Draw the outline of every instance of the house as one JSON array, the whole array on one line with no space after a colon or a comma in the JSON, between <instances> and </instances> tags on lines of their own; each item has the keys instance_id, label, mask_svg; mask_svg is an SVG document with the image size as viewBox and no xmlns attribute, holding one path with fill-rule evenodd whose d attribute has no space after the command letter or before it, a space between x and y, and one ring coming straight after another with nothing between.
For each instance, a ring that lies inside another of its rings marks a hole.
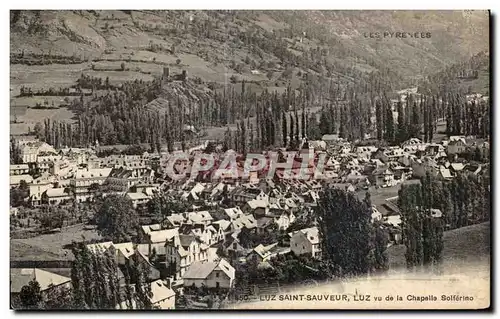
<instances>
[{"instance_id":1,"label":"house","mask_svg":"<svg viewBox=\"0 0 500 319\"><path fill-rule=\"evenodd\" d=\"M460 172L464 169L466 165L462 163L451 163L450 166L451 166L451 170L456 173Z\"/></svg>"},{"instance_id":2,"label":"house","mask_svg":"<svg viewBox=\"0 0 500 319\"><path fill-rule=\"evenodd\" d=\"M258 200L254 199L256 200L251 200L246 203L243 207L243 211L252 213L256 216L265 216L268 210L269 201L263 200Z\"/></svg>"},{"instance_id":3,"label":"house","mask_svg":"<svg viewBox=\"0 0 500 319\"><path fill-rule=\"evenodd\" d=\"M238 207L235 207L231 208L223 209L224 214L228 217L229 220L234 220L242 216L243 214L242 210Z\"/></svg>"},{"instance_id":4,"label":"house","mask_svg":"<svg viewBox=\"0 0 500 319\"><path fill-rule=\"evenodd\" d=\"M321 247L318 228L316 227L312 227L289 233L290 238L290 248L292 252L296 255L309 254L314 258L321 259Z\"/></svg>"},{"instance_id":5,"label":"house","mask_svg":"<svg viewBox=\"0 0 500 319\"><path fill-rule=\"evenodd\" d=\"M173 214L167 217L166 222L167 227L169 228L173 228L180 227L183 223L187 222L187 221L184 215L179 213L180 214Z\"/></svg>"},{"instance_id":6,"label":"house","mask_svg":"<svg viewBox=\"0 0 500 319\"><path fill-rule=\"evenodd\" d=\"M42 195L42 203L44 203L52 205L58 205L65 202L69 201L73 199L73 196L69 193L67 189L63 188L50 188L45 191Z\"/></svg>"},{"instance_id":7,"label":"house","mask_svg":"<svg viewBox=\"0 0 500 319\"><path fill-rule=\"evenodd\" d=\"M412 154L420 150L425 150L426 146L426 145L422 143L422 141L417 138L410 138L410 139L402 143L401 147L405 152L412 153Z\"/></svg>"},{"instance_id":8,"label":"house","mask_svg":"<svg viewBox=\"0 0 500 319\"><path fill-rule=\"evenodd\" d=\"M43 156L46 154L57 154L54 148L48 144L44 142L36 141L32 141L34 142L19 143L18 146L20 150L20 156L23 163L36 163L39 155Z\"/></svg>"},{"instance_id":9,"label":"house","mask_svg":"<svg viewBox=\"0 0 500 319\"><path fill-rule=\"evenodd\" d=\"M189 192L184 192L181 198L185 200L198 200L202 194L202 193L205 188L201 183L196 183Z\"/></svg>"},{"instance_id":10,"label":"house","mask_svg":"<svg viewBox=\"0 0 500 319\"><path fill-rule=\"evenodd\" d=\"M200 261L204 261L208 259L208 246L195 236L193 235L187 235L181 234L178 236L174 237L165 243L165 263L170 273L177 279L182 278L188 268L193 262Z\"/></svg>"},{"instance_id":11,"label":"house","mask_svg":"<svg viewBox=\"0 0 500 319\"><path fill-rule=\"evenodd\" d=\"M447 152L449 155L460 154L466 152L467 148L467 146L466 142L464 138L451 139L451 137L450 136L450 141L447 146Z\"/></svg>"},{"instance_id":12,"label":"house","mask_svg":"<svg viewBox=\"0 0 500 319\"><path fill-rule=\"evenodd\" d=\"M132 190L137 193L143 193L151 197L158 193L159 189L159 184L150 184L140 183L142 184L137 184L132 187Z\"/></svg>"},{"instance_id":13,"label":"house","mask_svg":"<svg viewBox=\"0 0 500 319\"><path fill-rule=\"evenodd\" d=\"M441 144L434 143L427 145L424 151L424 154L430 156L435 156L445 151L445 149L443 145Z\"/></svg>"},{"instance_id":14,"label":"house","mask_svg":"<svg viewBox=\"0 0 500 319\"><path fill-rule=\"evenodd\" d=\"M295 220L295 216L292 210L286 210L282 211L278 214L273 214L274 220L274 222L278 225L278 229L281 230L286 230Z\"/></svg>"},{"instance_id":15,"label":"house","mask_svg":"<svg viewBox=\"0 0 500 319\"><path fill-rule=\"evenodd\" d=\"M22 163L36 163L38 152L38 148L35 146L29 145L25 145L20 147L20 155Z\"/></svg>"},{"instance_id":16,"label":"house","mask_svg":"<svg viewBox=\"0 0 500 319\"><path fill-rule=\"evenodd\" d=\"M147 204L151 199L151 197L146 194L139 192L128 192L126 195L127 198L131 200L133 207L136 208L141 205Z\"/></svg>"},{"instance_id":17,"label":"house","mask_svg":"<svg viewBox=\"0 0 500 319\"><path fill-rule=\"evenodd\" d=\"M185 224L179 227L179 234L189 235L193 235L198 238L201 242L206 244L209 246L216 243L212 240L216 237L218 238L218 236L215 236L217 232L214 227L210 225L208 227L204 224Z\"/></svg>"},{"instance_id":18,"label":"house","mask_svg":"<svg viewBox=\"0 0 500 319\"><path fill-rule=\"evenodd\" d=\"M374 170L371 174L369 179L371 183L372 184L379 187L384 187L391 186L395 185L394 176L394 172L390 169L387 167L379 167Z\"/></svg>"},{"instance_id":19,"label":"house","mask_svg":"<svg viewBox=\"0 0 500 319\"><path fill-rule=\"evenodd\" d=\"M90 187L92 185L100 185L104 184L112 169L110 168L104 168L90 169L81 169L76 171L74 178L70 180L70 185L72 189L75 194L75 198L77 202L83 202L87 200L91 200L94 196L93 192L91 192Z\"/></svg>"},{"instance_id":20,"label":"house","mask_svg":"<svg viewBox=\"0 0 500 319\"><path fill-rule=\"evenodd\" d=\"M16 164L18 165L11 164L10 167L10 175L27 175L29 172L29 168L28 164Z\"/></svg>"},{"instance_id":21,"label":"house","mask_svg":"<svg viewBox=\"0 0 500 319\"><path fill-rule=\"evenodd\" d=\"M10 175L10 188L15 188L19 186L21 182L22 181L24 180L27 184L32 183L33 179L34 178L30 175L29 175L23 174L25 175Z\"/></svg>"},{"instance_id":22,"label":"house","mask_svg":"<svg viewBox=\"0 0 500 319\"><path fill-rule=\"evenodd\" d=\"M91 253L96 254L100 254L104 253L113 246L113 242L111 241L106 241L108 242L104 242L91 244L86 245L86 247Z\"/></svg>"},{"instance_id":23,"label":"house","mask_svg":"<svg viewBox=\"0 0 500 319\"><path fill-rule=\"evenodd\" d=\"M132 186L138 184L143 180L141 175L137 171L130 169L126 169L121 167L119 168L113 168L110 173L106 180L106 184L110 190L118 192L128 192Z\"/></svg>"},{"instance_id":24,"label":"house","mask_svg":"<svg viewBox=\"0 0 500 319\"><path fill-rule=\"evenodd\" d=\"M134 244L131 242L127 242L125 243L113 244L112 246L114 247L115 251L116 260L119 265L124 265L130 258L135 253Z\"/></svg>"},{"instance_id":25,"label":"house","mask_svg":"<svg viewBox=\"0 0 500 319\"><path fill-rule=\"evenodd\" d=\"M375 146L358 146L355 151L356 153L356 157L363 160L369 160L374 152L377 151L377 147Z\"/></svg>"},{"instance_id":26,"label":"house","mask_svg":"<svg viewBox=\"0 0 500 319\"><path fill-rule=\"evenodd\" d=\"M155 281L150 283L152 296L151 297L151 302L153 306L158 308L161 310L171 309L175 309L175 299L176 295L174 291L167 286L161 279Z\"/></svg>"},{"instance_id":27,"label":"house","mask_svg":"<svg viewBox=\"0 0 500 319\"><path fill-rule=\"evenodd\" d=\"M275 221L273 217L265 216L264 216L257 219L257 226L256 230L257 234L262 234L271 230L272 230L272 225L275 224Z\"/></svg>"},{"instance_id":28,"label":"house","mask_svg":"<svg viewBox=\"0 0 500 319\"><path fill-rule=\"evenodd\" d=\"M426 176L426 173L429 172L432 176L436 176L439 172L439 166L436 161L432 158L428 157L424 157L421 159L417 159L413 160L411 164L412 172L413 172L412 176L418 178Z\"/></svg>"},{"instance_id":29,"label":"house","mask_svg":"<svg viewBox=\"0 0 500 319\"><path fill-rule=\"evenodd\" d=\"M237 204L241 205L253 200L259 200L268 201L269 199L267 194L266 194L261 190L257 188L235 188L231 194L230 195L233 202Z\"/></svg>"},{"instance_id":30,"label":"house","mask_svg":"<svg viewBox=\"0 0 500 319\"><path fill-rule=\"evenodd\" d=\"M196 212L190 212L186 213L187 218L191 223L209 225L214 220L208 211L198 211Z\"/></svg>"},{"instance_id":31,"label":"house","mask_svg":"<svg viewBox=\"0 0 500 319\"><path fill-rule=\"evenodd\" d=\"M148 246L149 244L147 256L151 256L153 253L158 256L162 256L162 257L166 255L165 248L165 244L173 239L179 237L179 232L177 227L172 229L167 229L155 231L150 232L147 240Z\"/></svg>"},{"instance_id":32,"label":"house","mask_svg":"<svg viewBox=\"0 0 500 319\"><path fill-rule=\"evenodd\" d=\"M365 175L356 170L352 170L344 177L344 181L348 183L352 183L355 184L359 182L359 181L363 181L367 179L368 177Z\"/></svg>"},{"instance_id":33,"label":"house","mask_svg":"<svg viewBox=\"0 0 500 319\"><path fill-rule=\"evenodd\" d=\"M398 164L392 166L391 169L394 173L394 181L395 183L402 182L406 180L411 178L413 174L413 171L411 167L406 167Z\"/></svg>"},{"instance_id":34,"label":"house","mask_svg":"<svg viewBox=\"0 0 500 319\"><path fill-rule=\"evenodd\" d=\"M153 224L149 225L142 225L140 228L140 233L139 237L141 238L140 242L146 242L148 237L149 237L149 234L154 231L158 231L162 229L161 225L159 224Z\"/></svg>"},{"instance_id":35,"label":"house","mask_svg":"<svg viewBox=\"0 0 500 319\"><path fill-rule=\"evenodd\" d=\"M163 280L159 279L154 281L149 284L151 288L151 293L150 300L152 305L154 309L163 310L170 310L175 309L175 300L176 294ZM117 311L118 310L137 309L137 303L135 300L127 301L125 300L116 306Z\"/></svg>"},{"instance_id":36,"label":"house","mask_svg":"<svg viewBox=\"0 0 500 319\"><path fill-rule=\"evenodd\" d=\"M443 167L445 166L440 166L439 171L438 177L443 180L450 180L453 178L453 174L452 176L450 169Z\"/></svg>"},{"instance_id":37,"label":"house","mask_svg":"<svg viewBox=\"0 0 500 319\"><path fill-rule=\"evenodd\" d=\"M231 222L223 219L216 221L211 224L217 232L217 239L216 237L217 242L225 240L226 235L231 232Z\"/></svg>"},{"instance_id":38,"label":"house","mask_svg":"<svg viewBox=\"0 0 500 319\"><path fill-rule=\"evenodd\" d=\"M375 205L372 205L372 207L371 222L373 223L377 221L381 221L383 216L382 215L376 207Z\"/></svg>"},{"instance_id":39,"label":"house","mask_svg":"<svg viewBox=\"0 0 500 319\"><path fill-rule=\"evenodd\" d=\"M39 283L41 293L43 298L46 298L59 289L71 289L71 278L63 276L44 270L36 268L10 268L10 291L13 298L17 298L24 286L29 285L30 281L35 280Z\"/></svg>"},{"instance_id":40,"label":"house","mask_svg":"<svg viewBox=\"0 0 500 319\"><path fill-rule=\"evenodd\" d=\"M257 227L257 222L254 217L250 214L245 214L247 215L243 215L236 219L232 221L231 222L231 229L233 232L236 231L243 229L241 228L253 229Z\"/></svg>"},{"instance_id":41,"label":"house","mask_svg":"<svg viewBox=\"0 0 500 319\"><path fill-rule=\"evenodd\" d=\"M52 175L58 176L61 178L70 178L74 176L74 174L78 169L78 165L76 161L62 160L59 160L52 162L50 166L49 173Z\"/></svg>"},{"instance_id":42,"label":"house","mask_svg":"<svg viewBox=\"0 0 500 319\"><path fill-rule=\"evenodd\" d=\"M235 275L235 269L225 259L221 259L218 261L212 262L204 261L198 261L190 265L187 271L182 277L184 282L184 286L188 287L192 286L197 287L218 288L229 289L234 287Z\"/></svg>"},{"instance_id":43,"label":"house","mask_svg":"<svg viewBox=\"0 0 500 319\"><path fill-rule=\"evenodd\" d=\"M386 216L383 218L384 223L396 227L400 227L401 223L402 223L401 216L400 214L396 214L392 215Z\"/></svg>"},{"instance_id":44,"label":"house","mask_svg":"<svg viewBox=\"0 0 500 319\"><path fill-rule=\"evenodd\" d=\"M252 248L248 242L241 241L240 238L241 230L238 230L228 235L225 241L224 247L225 247L229 254L231 256L234 258L240 256L244 256L248 255L248 254Z\"/></svg>"},{"instance_id":45,"label":"house","mask_svg":"<svg viewBox=\"0 0 500 319\"><path fill-rule=\"evenodd\" d=\"M316 203L319 199L320 198L318 193L317 191L309 190L308 191L302 194L303 198L304 198L304 202L312 203Z\"/></svg>"},{"instance_id":46,"label":"house","mask_svg":"<svg viewBox=\"0 0 500 319\"><path fill-rule=\"evenodd\" d=\"M260 263L260 262L264 262L268 261L273 257L277 256L279 251L278 247L278 243L272 243L274 244L267 245L265 246L261 244L254 248L247 257L247 261L253 259Z\"/></svg>"}]
</instances>

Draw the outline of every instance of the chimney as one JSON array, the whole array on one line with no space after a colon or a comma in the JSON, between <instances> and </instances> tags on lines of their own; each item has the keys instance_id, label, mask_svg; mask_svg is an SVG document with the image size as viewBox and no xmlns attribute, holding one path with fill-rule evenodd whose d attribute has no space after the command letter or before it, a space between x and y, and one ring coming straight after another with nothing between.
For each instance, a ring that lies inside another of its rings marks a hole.
<instances>
[{"instance_id":1,"label":"chimney","mask_svg":"<svg viewBox=\"0 0 500 319\"><path fill-rule=\"evenodd\" d=\"M164 80L168 80L169 78L169 69L168 67L164 67L163 70L163 78Z\"/></svg>"},{"instance_id":2,"label":"chimney","mask_svg":"<svg viewBox=\"0 0 500 319\"><path fill-rule=\"evenodd\" d=\"M188 71L184 70L182 72L182 79L184 82L187 81L187 72Z\"/></svg>"}]
</instances>

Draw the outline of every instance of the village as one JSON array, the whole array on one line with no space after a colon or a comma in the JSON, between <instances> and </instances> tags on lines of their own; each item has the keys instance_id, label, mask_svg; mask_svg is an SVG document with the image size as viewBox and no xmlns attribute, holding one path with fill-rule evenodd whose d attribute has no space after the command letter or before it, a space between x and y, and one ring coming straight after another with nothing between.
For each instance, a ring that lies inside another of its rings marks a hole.
<instances>
[{"instance_id":1,"label":"village","mask_svg":"<svg viewBox=\"0 0 500 319\"><path fill-rule=\"evenodd\" d=\"M270 267L269 261L280 255L308 256L313 259L321 259L321 242L315 210L325 185L357 194L361 199L368 191L371 196L373 223L380 223L390 236L389 246L401 243L401 216L397 205L398 191L401 184L416 183L429 173L438 180L449 181L465 170L477 175L488 171L490 147L487 141L464 136L444 136L440 142L424 142L414 137L397 146L378 146L368 143L357 145L329 133L317 141L302 140L298 151L276 150L282 166L288 156L294 159L288 170L294 172L304 169L316 172L307 178L293 178L286 174L287 168L279 167L269 174L270 166L244 174L215 174L215 170L192 171L193 162L201 154L210 154L218 164L229 154L233 156L237 165L236 170L244 171L245 156L223 148L215 141L206 141L189 149L150 153L140 150L134 154L114 154L103 156L98 142L87 148L55 148L31 135L12 136L13 147L17 150L21 163L10 165L11 210L11 241L29 248L11 261L11 290L14 297L33 279L38 280L43 295L50 296L53 290L71 286L70 265L72 257L63 235L75 231L94 234L92 240L83 239L88 250L95 254L111 252L119 266L139 262L149 269L148 283L152 292L151 303L160 309L209 308L227 302L239 279L236 270L240 265L252 262L262 267ZM123 242L107 241L95 233L96 202L113 195L126 198L139 215L141 224L133 241ZM34 261L30 249L43 251L48 247L37 247L43 236L55 236L48 250L62 253L44 260L43 253ZM169 169L183 173L181 180L170 178ZM178 205L170 211L165 211L165 200ZM171 159L180 155L187 160L172 163ZM62 210L72 213L55 215L49 213ZM433 216L440 217L443 213L434 208ZM214 292L215 298L207 299L207 291ZM270 158L270 152L262 152L261 157ZM125 307L121 302L115 308Z\"/></svg>"}]
</instances>

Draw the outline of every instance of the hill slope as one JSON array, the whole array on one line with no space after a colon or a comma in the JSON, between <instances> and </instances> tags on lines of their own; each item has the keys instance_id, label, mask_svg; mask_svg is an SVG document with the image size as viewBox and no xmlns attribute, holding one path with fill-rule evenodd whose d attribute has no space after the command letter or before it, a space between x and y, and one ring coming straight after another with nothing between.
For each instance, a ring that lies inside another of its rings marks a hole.
<instances>
[{"instance_id":1,"label":"hill slope","mask_svg":"<svg viewBox=\"0 0 500 319\"><path fill-rule=\"evenodd\" d=\"M235 69L231 61L242 62L247 56L258 64L262 61L284 62L276 51L258 39L266 38L266 33L278 34L289 52L301 56L318 47L329 50L324 58L345 67L356 67L365 72L386 67L405 76L418 76L464 59L480 51L488 49L489 21L487 11L267 11L150 11L146 12L140 11L12 11L11 16L11 52L41 52L71 56L75 55L83 60L110 57L126 59L134 51L140 53L140 59L152 62L174 62L173 54L191 54L195 56L188 60L192 74L207 80L219 74L226 68ZM431 37L425 39L405 38L366 38L363 34L372 32L430 32ZM155 52L143 53L156 45ZM213 62L218 61L223 67L214 67ZM266 78L261 75L257 80Z\"/></svg>"},{"instance_id":2,"label":"hill slope","mask_svg":"<svg viewBox=\"0 0 500 319\"><path fill-rule=\"evenodd\" d=\"M443 237L444 244L443 253L443 260L449 268L452 265L457 266L461 264L466 264L476 262L484 262L489 263L491 257L490 228L490 223L487 222L460 228L444 232ZM389 260L391 269L396 269L400 267L405 268L405 259L404 255L406 249L404 245L395 245L388 249Z\"/></svg>"},{"instance_id":3,"label":"hill slope","mask_svg":"<svg viewBox=\"0 0 500 319\"><path fill-rule=\"evenodd\" d=\"M58 113L52 109L32 109L35 105L44 104L65 107L64 96L18 97L23 86L36 91L60 90L72 87L82 75L115 85L134 80L150 81L162 75L167 66L174 75L186 71L193 85L168 85L162 96L170 101L179 99L183 105L189 100L195 109L200 99L206 100L216 90L227 89L239 93L244 79L247 92L258 93L267 90L283 93L287 87L298 89L308 86L318 92L324 92L351 84L361 87L382 82L394 90L416 85L419 79L446 67L467 59L478 52L488 50L489 18L487 11L292 11L104 11L11 11L10 19L11 83L11 113L18 116L12 120L11 129L14 133L26 132L45 117L71 121L70 112ZM364 35L378 32L429 32L431 38L371 38ZM153 108L164 108L164 103L156 103Z\"/></svg>"}]
</instances>

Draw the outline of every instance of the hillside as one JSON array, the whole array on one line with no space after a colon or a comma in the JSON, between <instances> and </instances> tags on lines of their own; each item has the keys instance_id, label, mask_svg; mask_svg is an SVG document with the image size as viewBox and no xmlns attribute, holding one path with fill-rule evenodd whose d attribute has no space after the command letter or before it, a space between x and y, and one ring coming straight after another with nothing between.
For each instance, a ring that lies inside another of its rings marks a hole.
<instances>
[{"instance_id":1,"label":"hillside","mask_svg":"<svg viewBox=\"0 0 500 319\"><path fill-rule=\"evenodd\" d=\"M435 91L439 86L443 91L444 89L461 91L467 93L479 93L485 95L489 95L490 79L490 55L488 51L482 51L468 59L454 64L447 67L441 71L433 74L419 85L419 90L430 92Z\"/></svg>"},{"instance_id":2,"label":"hillside","mask_svg":"<svg viewBox=\"0 0 500 319\"><path fill-rule=\"evenodd\" d=\"M170 101L179 97L183 105L189 101L195 108L201 98L207 100L215 91L232 90L238 94L244 79L247 90L258 94L265 90L283 93L288 86L296 90L308 85L318 92L331 90L333 82L340 87L355 84L384 82L392 89L401 89L438 70L468 58L472 55L488 49L489 21L487 11L427 11L190 11L91 11L11 11L10 18L11 84L11 114L17 115L10 127L14 133L25 132L43 118L70 121L72 117L64 110L31 109L38 104L65 106L64 97L41 96L18 98L22 87L39 90L71 88L82 75L107 81L114 86L133 80L151 81L161 75L166 66L172 75L186 71L190 80L189 85L184 86L176 85L168 86L161 97ZM364 34L377 32L429 32L431 38L367 38ZM379 80L371 81L374 74ZM156 103L161 109L165 105Z\"/></svg>"},{"instance_id":3,"label":"hillside","mask_svg":"<svg viewBox=\"0 0 500 319\"><path fill-rule=\"evenodd\" d=\"M231 62L241 63L247 56L258 64L262 61L284 62L276 53L257 42L268 33L279 34L289 52L300 56L309 49L319 47L329 49L325 58L345 66L354 66L365 72L386 67L405 76L418 76L464 59L489 47L488 37L489 29L488 13L484 11L463 12L459 11L280 11L210 11L48 11L34 12L11 12L11 53L47 53L74 56L85 61L92 59L131 59L146 62L175 64L177 56L187 65L190 73L207 81L225 82L224 73L232 71ZM365 32L387 32L431 32L431 37L427 39L394 38L372 39L363 37ZM264 75L253 77L244 72L245 76L257 81L266 79ZM244 38L252 36L251 43L247 44Z\"/></svg>"},{"instance_id":4,"label":"hillside","mask_svg":"<svg viewBox=\"0 0 500 319\"><path fill-rule=\"evenodd\" d=\"M489 264L491 254L490 231L490 222L480 224L473 225L444 232L443 239L444 245L442 258L447 267L456 267L465 264L479 262ZM405 259L404 255L406 249L404 245L397 245L389 247L388 251L389 261L391 269L405 268Z\"/></svg>"}]
</instances>

